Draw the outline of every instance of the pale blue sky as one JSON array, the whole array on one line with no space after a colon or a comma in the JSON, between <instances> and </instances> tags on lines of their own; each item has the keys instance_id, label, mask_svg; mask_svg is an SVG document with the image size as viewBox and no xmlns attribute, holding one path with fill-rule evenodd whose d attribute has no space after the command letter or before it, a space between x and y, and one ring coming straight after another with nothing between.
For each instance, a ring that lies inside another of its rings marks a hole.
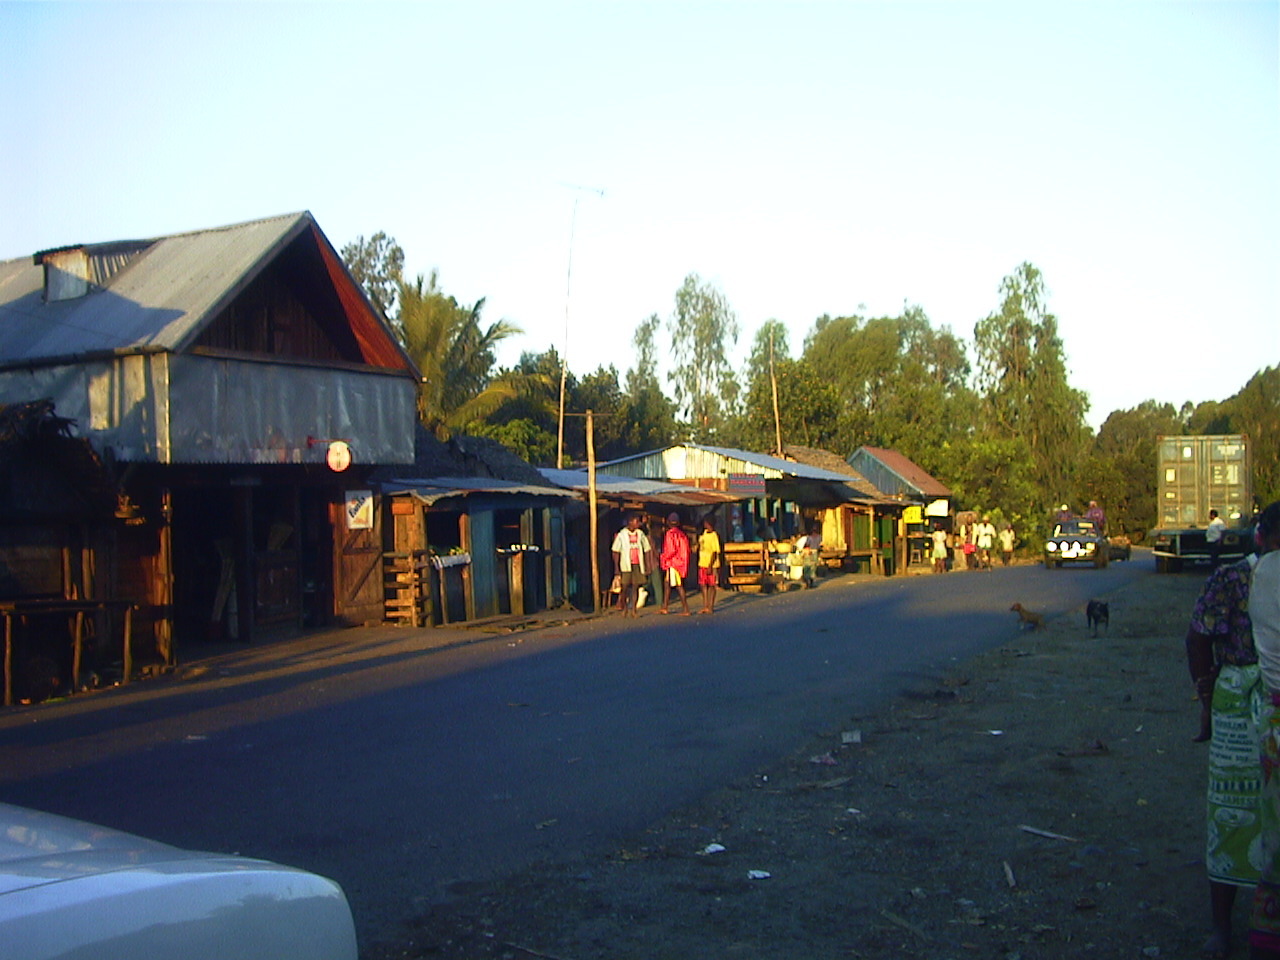
<instances>
[{"instance_id":1,"label":"pale blue sky","mask_svg":"<svg viewBox=\"0 0 1280 960\"><path fill-rule=\"evenodd\" d=\"M487 296L486 320L508 319L526 330L501 356L564 346L567 311L570 367L579 375L609 361L626 370L634 326L653 312L668 318L681 280L693 271L723 291L743 327L737 358L765 319L787 324L794 353L820 314L897 314L906 300L969 341L976 322L999 306L999 282L1026 259L1043 271L1075 385L1091 395L1090 423L1149 398L1176 403L1229 397L1260 367L1280 363L1280 3L959 3L552 3L285 4L0 3L0 102L5 103L0 165L0 259L63 244L154 236L309 208L336 247L383 229L403 245L410 274L439 268L442 287L465 302ZM572 283L565 277L576 201Z\"/></svg>"}]
</instances>

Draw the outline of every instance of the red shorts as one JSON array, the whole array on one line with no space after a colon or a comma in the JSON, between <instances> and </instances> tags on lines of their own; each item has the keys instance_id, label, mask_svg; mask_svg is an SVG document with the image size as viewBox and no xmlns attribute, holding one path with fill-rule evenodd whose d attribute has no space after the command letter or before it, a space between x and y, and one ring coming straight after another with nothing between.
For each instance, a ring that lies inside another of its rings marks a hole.
<instances>
[{"instance_id":1,"label":"red shorts","mask_svg":"<svg viewBox=\"0 0 1280 960\"><path fill-rule=\"evenodd\" d=\"M699 567L698 572L698 581L700 586L716 586L718 581L718 568L710 567Z\"/></svg>"}]
</instances>

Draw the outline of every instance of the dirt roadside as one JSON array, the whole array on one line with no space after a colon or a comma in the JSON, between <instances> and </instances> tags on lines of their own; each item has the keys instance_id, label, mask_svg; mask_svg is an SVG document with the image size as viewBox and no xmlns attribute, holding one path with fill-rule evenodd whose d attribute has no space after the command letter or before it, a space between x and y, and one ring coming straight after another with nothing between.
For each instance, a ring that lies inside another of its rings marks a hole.
<instances>
[{"instance_id":1,"label":"dirt roadside","mask_svg":"<svg viewBox=\"0 0 1280 960\"><path fill-rule=\"evenodd\" d=\"M1093 640L1080 610L965 664L927 690L873 716L854 716L771 768L709 795L620 844L607 857L546 863L498 881L455 889L451 902L428 909L397 942L364 945L367 960L398 958L592 960L763 957L772 959L996 957L1006 959L1197 957L1209 917L1203 861L1203 794L1207 748L1192 741L1198 718L1183 660L1182 635L1204 575L1150 576L1112 596L1110 629Z\"/></svg>"}]
</instances>

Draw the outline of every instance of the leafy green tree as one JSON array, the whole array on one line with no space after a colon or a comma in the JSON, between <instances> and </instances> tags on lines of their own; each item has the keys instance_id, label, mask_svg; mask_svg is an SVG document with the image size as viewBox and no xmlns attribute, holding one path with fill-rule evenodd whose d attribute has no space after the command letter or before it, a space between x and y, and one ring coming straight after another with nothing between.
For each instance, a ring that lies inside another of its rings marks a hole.
<instances>
[{"instance_id":1,"label":"leafy green tree","mask_svg":"<svg viewBox=\"0 0 1280 960\"><path fill-rule=\"evenodd\" d=\"M677 404L694 440L704 442L715 439L726 414L733 411L737 401L737 386L728 358L728 349L736 341L739 331L737 319L722 293L693 274L689 274L676 294L674 312L668 322L675 367L671 374Z\"/></svg>"},{"instance_id":2,"label":"leafy green tree","mask_svg":"<svg viewBox=\"0 0 1280 960\"><path fill-rule=\"evenodd\" d=\"M1109 531L1139 538L1155 524L1157 488L1157 436L1181 434L1186 430L1185 422L1172 405L1148 400L1133 409L1113 411L1100 428L1091 450L1080 469L1078 494L1074 499L1079 505L1095 499L1107 510Z\"/></svg>"},{"instance_id":3,"label":"leafy green tree","mask_svg":"<svg viewBox=\"0 0 1280 960\"><path fill-rule=\"evenodd\" d=\"M1088 409L1086 396L1068 383L1062 340L1058 336L1056 317L1048 311L1044 281L1039 269L1025 262L1001 282L1001 307L975 326L979 392L983 397L984 429L1001 438L1024 437L1032 460L1033 475L1046 512L1052 503L1070 496L1076 487L1076 471L1088 437L1083 418Z\"/></svg>"},{"instance_id":4,"label":"leafy green tree","mask_svg":"<svg viewBox=\"0 0 1280 960\"><path fill-rule=\"evenodd\" d=\"M493 375L492 382L514 386L514 391L485 420L473 420L466 425L463 432L496 438L530 463L541 466L554 465L557 442L557 390L560 374L560 361L553 347L543 353L523 352L515 365L508 369L500 369ZM569 389L573 388L574 381L571 374L567 381Z\"/></svg>"},{"instance_id":5,"label":"leafy green tree","mask_svg":"<svg viewBox=\"0 0 1280 960\"><path fill-rule=\"evenodd\" d=\"M352 275L363 288L376 307L390 320L395 320L404 264L404 252L395 240L380 231L366 241L362 235L342 248L341 255Z\"/></svg>"},{"instance_id":6,"label":"leafy green tree","mask_svg":"<svg viewBox=\"0 0 1280 960\"><path fill-rule=\"evenodd\" d=\"M840 445L841 404L838 392L808 360L775 359L774 374L776 378L779 419L783 445L798 444L837 451ZM767 372L757 376L749 383L743 411L737 426L739 441L746 449L775 452L777 444L773 403L773 385Z\"/></svg>"},{"instance_id":7,"label":"leafy green tree","mask_svg":"<svg viewBox=\"0 0 1280 960\"><path fill-rule=\"evenodd\" d=\"M467 308L439 288L437 271L432 271L429 280L419 275L414 282L399 284L400 321L405 347L424 377L419 389L419 418L442 439L462 430L470 423L486 419L504 403L534 385L526 378L511 376L493 378L495 344L521 331L516 326L501 320L482 328L480 319L484 298Z\"/></svg>"},{"instance_id":8,"label":"leafy green tree","mask_svg":"<svg viewBox=\"0 0 1280 960\"><path fill-rule=\"evenodd\" d=\"M547 431L529 418L515 418L499 424L477 421L468 426L467 432L473 435L490 437L502 443L523 459L534 465L549 465L554 461L557 442L556 436Z\"/></svg>"},{"instance_id":9,"label":"leafy green tree","mask_svg":"<svg viewBox=\"0 0 1280 960\"><path fill-rule=\"evenodd\" d=\"M859 317L819 318L806 340L804 360L837 390L842 405L838 432L840 452L846 455L864 444L897 449L931 472L941 472L944 445L961 442L976 423L976 398L967 384L969 365L964 345L946 328L935 330L922 309L907 305L900 316L869 319Z\"/></svg>"},{"instance_id":10,"label":"leafy green tree","mask_svg":"<svg viewBox=\"0 0 1280 960\"><path fill-rule=\"evenodd\" d=\"M1044 526L1047 518L1039 505L1039 491L1032 473L1030 452L1024 438L986 435L967 435L952 443L944 443L937 455L939 476L944 477L961 505L1012 523L1018 536L1028 541L1039 541L1047 531Z\"/></svg>"},{"instance_id":11,"label":"leafy green tree","mask_svg":"<svg viewBox=\"0 0 1280 960\"><path fill-rule=\"evenodd\" d=\"M582 377L572 395L573 411L583 413L589 408L593 413L595 455L599 461L614 459L628 452L622 439L626 428L625 399L615 366L601 366ZM566 444L579 462L586 462L585 417L578 416L566 425Z\"/></svg>"},{"instance_id":12,"label":"leafy green tree","mask_svg":"<svg viewBox=\"0 0 1280 960\"><path fill-rule=\"evenodd\" d=\"M1253 375L1240 391L1220 404L1225 419L1211 424L1215 428L1204 431L1210 433L1244 433L1249 439L1253 472L1254 495L1264 506L1280 498L1280 366L1265 367Z\"/></svg>"},{"instance_id":13,"label":"leafy green tree","mask_svg":"<svg viewBox=\"0 0 1280 960\"><path fill-rule=\"evenodd\" d=\"M491 423L500 424L523 418L555 437L558 426L558 386L561 370L561 362L556 350L552 347L541 353L523 352L515 365L510 368L499 369L494 375L495 381L519 383L522 389L505 401L489 419ZM566 392L571 396L577 382L570 371L566 380Z\"/></svg>"}]
</instances>

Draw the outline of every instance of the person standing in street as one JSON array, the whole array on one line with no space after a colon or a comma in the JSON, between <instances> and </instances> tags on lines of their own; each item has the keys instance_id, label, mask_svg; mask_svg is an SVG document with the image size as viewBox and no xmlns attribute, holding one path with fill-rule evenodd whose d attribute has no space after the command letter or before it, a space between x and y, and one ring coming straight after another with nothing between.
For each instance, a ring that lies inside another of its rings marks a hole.
<instances>
[{"instance_id":1,"label":"person standing in street","mask_svg":"<svg viewBox=\"0 0 1280 960\"><path fill-rule=\"evenodd\" d=\"M628 516L626 525L615 537L611 548L615 576L620 578L622 593L621 609L624 616L634 617L638 615L636 600L638 589L646 584L653 566L652 547L648 537L640 527L640 516L634 513Z\"/></svg>"},{"instance_id":2,"label":"person standing in street","mask_svg":"<svg viewBox=\"0 0 1280 960\"><path fill-rule=\"evenodd\" d=\"M714 609L721 557L721 545L711 517L705 517L702 522L703 529L698 539L698 576L704 604L700 614L713 614Z\"/></svg>"},{"instance_id":3,"label":"person standing in street","mask_svg":"<svg viewBox=\"0 0 1280 960\"><path fill-rule=\"evenodd\" d=\"M1260 759L1263 777L1260 806L1262 860L1261 875L1253 897L1249 938L1251 958L1255 960L1275 960L1280 957L1280 535L1280 504L1280 500L1263 511L1256 524L1255 539L1260 555L1254 570L1250 593L1249 612L1267 703L1260 744Z\"/></svg>"},{"instance_id":4,"label":"person standing in street","mask_svg":"<svg viewBox=\"0 0 1280 960\"><path fill-rule=\"evenodd\" d=\"M678 591L682 607L682 615L686 616L691 615L683 582L687 574L690 555L689 539L681 528L679 514L673 511L668 517L668 525L664 538L659 560L663 581L663 595L662 604L659 613L668 614L671 589L675 587Z\"/></svg>"},{"instance_id":5,"label":"person standing in street","mask_svg":"<svg viewBox=\"0 0 1280 960\"><path fill-rule=\"evenodd\" d=\"M1225 523L1220 517L1217 509L1210 509L1209 514L1209 521L1205 533L1205 539L1213 568L1219 567L1221 560L1222 540L1226 527Z\"/></svg>"},{"instance_id":6,"label":"person standing in street","mask_svg":"<svg viewBox=\"0 0 1280 960\"><path fill-rule=\"evenodd\" d=\"M934 573L945 573L946 569L948 546L948 536L939 523L935 523L931 537L932 548L931 553Z\"/></svg>"},{"instance_id":7,"label":"person standing in street","mask_svg":"<svg viewBox=\"0 0 1280 960\"><path fill-rule=\"evenodd\" d=\"M1238 887L1255 888L1261 875L1261 798L1264 773L1260 752L1261 732L1266 729L1268 696L1260 672L1250 612L1253 575L1260 556L1280 546L1280 504L1273 504L1268 525L1259 524L1258 554L1252 554L1236 563L1219 567L1210 574L1193 610L1186 638L1188 667L1204 709L1198 741L1209 740L1206 865L1209 879L1212 928L1202 952L1205 957L1224 958L1230 954L1232 937L1231 920Z\"/></svg>"},{"instance_id":8,"label":"person standing in street","mask_svg":"<svg viewBox=\"0 0 1280 960\"><path fill-rule=\"evenodd\" d=\"M1011 524L1006 523L1004 527L1000 530L998 535L1001 551L1002 565L1006 567L1010 565L1015 543L1015 535Z\"/></svg>"},{"instance_id":9,"label":"person standing in street","mask_svg":"<svg viewBox=\"0 0 1280 960\"><path fill-rule=\"evenodd\" d=\"M980 523L976 526L975 533L977 552L978 566L989 571L993 569L993 559L992 555L995 545L996 531L988 516L984 515Z\"/></svg>"}]
</instances>

